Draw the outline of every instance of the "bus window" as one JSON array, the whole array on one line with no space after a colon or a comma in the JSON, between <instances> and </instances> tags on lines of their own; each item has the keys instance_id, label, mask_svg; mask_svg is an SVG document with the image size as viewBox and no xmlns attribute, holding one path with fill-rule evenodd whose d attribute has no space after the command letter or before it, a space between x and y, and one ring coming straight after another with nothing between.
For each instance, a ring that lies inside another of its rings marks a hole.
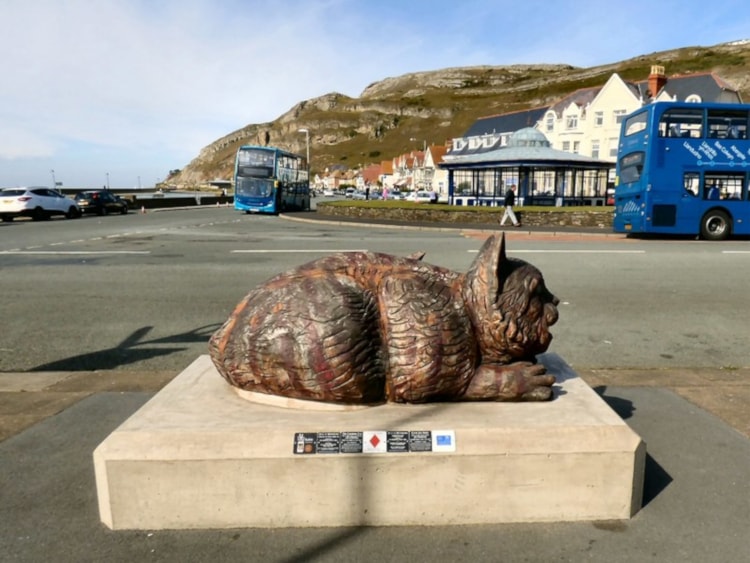
<instances>
[{"instance_id":1,"label":"bus window","mask_svg":"<svg viewBox=\"0 0 750 563\"><path fill-rule=\"evenodd\" d=\"M242 148L238 151L237 158L238 164L242 166L254 166L272 168L273 166L273 153L262 149L246 149Z\"/></svg>"},{"instance_id":2,"label":"bus window","mask_svg":"<svg viewBox=\"0 0 750 563\"><path fill-rule=\"evenodd\" d=\"M260 177L267 178L272 176L273 172L273 153L263 149L239 148L237 155L237 161L236 165L238 174L248 177Z\"/></svg>"},{"instance_id":3,"label":"bus window","mask_svg":"<svg viewBox=\"0 0 750 563\"><path fill-rule=\"evenodd\" d=\"M619 182L626 184L637 182L640 178L642 173L645 153L643 152L637 152L626 155L620 159L620 167Z\"/></svg>"},{"instance_id":4,"label":"bus window","mask_svg":"<svg viewBox=\"0 0 750 563\"><path fill-rule=\"evenodd\" d=\"M726 200L730 199L732 200L741 199L743 187L745 183L745 173L721 173L713 172L711 173L706 173L704 178L705 186L705 198L711 200L719 199Z\"/></svg>"},{"instance_id":5,"label":"bus window","mask_svg":"<svg viewBox=\"0 0 750 563\"><path fill-rule=\"evenodd\" d=\"M646 129L648 120L649 112L640 112L626 119L622 134L627 137L628 136L636 134Z\"/></svg>"},{"instance_id":6,"label":"bus window","mask_svg":"<svg viewBox=\"0 0 750 563\"><path fill-rule=\"evenodd\" d=\"M660 137L678 137L701 138L703 129L703 112L701 109L679 108L667 109L662 115L660 120L658 129Z\"/></svg>"},{"instance_id":7,"label":"bus window","mask_svg":"<svg viewBox=\"0 0 750 563\"><path fill-rule=\"evenodd\" d=\"M698 196L699 192L700 179L700 175L698 173L686 172L683 177L683 187L690 195L694 196Z\"/></svg>"},{"instance_id":8,"label":"bus window","mask_svg":"<svg viewBox=\"0 0 750 563\"><path fill-rule=\"evenodd\" d=\"M727 139L747 139L748 117L748 111L725 109L708 109L708 135L710 138Z\"/></svg>"}]
</instances>

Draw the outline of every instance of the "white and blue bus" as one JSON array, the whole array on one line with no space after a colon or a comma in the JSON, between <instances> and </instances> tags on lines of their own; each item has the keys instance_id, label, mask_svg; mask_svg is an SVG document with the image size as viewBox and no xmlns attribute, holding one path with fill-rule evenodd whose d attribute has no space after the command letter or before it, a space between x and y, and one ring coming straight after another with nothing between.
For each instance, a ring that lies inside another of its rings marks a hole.
<instances>
[{"instance_id":1,"label":"white and blue bus","mask_svg":"<svg viewBox=\"0 0 750 563\"><path fill-rule=\"evenodd\" d=\"M305 157L275 147L244 145L237 150L234 174L234 208L249 213L266 213L275 214L289 210L310 210L309 171Z\"/></svg>"},{"instance_id":2,"label":"white and blue bus","mask_svg":"<svg viewBox=\"0 0 750 563\"><path fill-rule=\"evenodd\" d=\"M656 102L640 108L623 119L619 142L616 172L614 231L621 233L641 233L695 235L707 240L722 240L732 235L750 235L750 203L748 189L750 178L750 148L749 129L750 105L739 104L671 102Z\"/></svg>"}]
</instances>

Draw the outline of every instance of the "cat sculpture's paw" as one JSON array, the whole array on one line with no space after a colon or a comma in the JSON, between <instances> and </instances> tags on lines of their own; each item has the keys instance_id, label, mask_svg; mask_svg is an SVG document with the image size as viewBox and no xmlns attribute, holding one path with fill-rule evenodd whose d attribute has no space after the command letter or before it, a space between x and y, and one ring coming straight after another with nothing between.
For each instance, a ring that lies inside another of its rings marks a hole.
<instances>
[{"instance_id":1,"label":"cat sculpture's paw","mask_svg":"<svg viewBox=\"0 0 750 563\"><path fill-rule=\"evenodd\" d=\"M463 400L512 401L546 401L551 399L553 395L552 387L555 382L555 376L546 373L546 368L542 365L529 362L516 362L508 365L483 365L478 368L470 385L463 396Z\"/></svg>"}]
</instances>

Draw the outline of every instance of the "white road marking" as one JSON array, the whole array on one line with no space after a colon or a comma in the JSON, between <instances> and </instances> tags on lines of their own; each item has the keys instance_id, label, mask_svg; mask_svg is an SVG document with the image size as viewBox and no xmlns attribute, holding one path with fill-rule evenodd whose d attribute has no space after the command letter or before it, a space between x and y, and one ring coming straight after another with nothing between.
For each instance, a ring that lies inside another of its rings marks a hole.
<instances>
[{"instance_id":1,"label":"white road marking","mask_svg":"<svg viewBox=\"0 0 750 563\"><path fill-rule=\"evenodd\" d=\"M586 250L583 249L579 250L515 250L511 253L532 253L539 254L548 253L555 254L557 253L562 254L644 254L646 250Z\"/></svg>"},{"instance_id":2,"label":"white road marking","mask_svg":"<svg viewBox=\"0 0 750 563\"><path fill-rule=\"evenodd\" d=\"M7 255L89 255L114 255L133 254L142 255L151 254L151 251L50 251L28 250L12 250L8 251L0 251L0 254Z\"/></svg>"},{"instance_id":3,"label":"white road marking","mask_svg":"<svg viewBox=\"0 0 750 563\"><path fill-rule=\"evenodd\" d=\"M514 250L508 253L511 255L516 254L547 254L545 253L554 254L645 254L646 250L532 250ZM469 250L470 253L478 253L480 250Z\"/></svg>"}]
</instances>

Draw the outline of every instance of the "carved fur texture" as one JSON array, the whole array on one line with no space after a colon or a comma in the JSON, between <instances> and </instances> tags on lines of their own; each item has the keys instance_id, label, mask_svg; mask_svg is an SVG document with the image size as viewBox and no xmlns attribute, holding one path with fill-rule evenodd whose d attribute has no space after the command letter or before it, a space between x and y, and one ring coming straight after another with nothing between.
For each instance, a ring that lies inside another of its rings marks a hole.
<instances>
[{"instance_id":1,"label":"carved fur texture","mask_svg":"<svg viewBox=\"0 0 750 563\"><path fill-rule=\"evenodd\" d=\"M251 291L209 341L209 353L220 374L231 384L246 390L294 398L354 404L375 404L387 401L403 403L472 400L545 400L551 398L554 378L535 362L535 356L548 348L552 337L548 328L558 320L557 300L547 289L541 272L527 262L506 257L504 236L493 236L486 241L466 275L422 262L420 252L406 258L371 252L337 253L276 276Z\"/></svg>"}]
</instances>

